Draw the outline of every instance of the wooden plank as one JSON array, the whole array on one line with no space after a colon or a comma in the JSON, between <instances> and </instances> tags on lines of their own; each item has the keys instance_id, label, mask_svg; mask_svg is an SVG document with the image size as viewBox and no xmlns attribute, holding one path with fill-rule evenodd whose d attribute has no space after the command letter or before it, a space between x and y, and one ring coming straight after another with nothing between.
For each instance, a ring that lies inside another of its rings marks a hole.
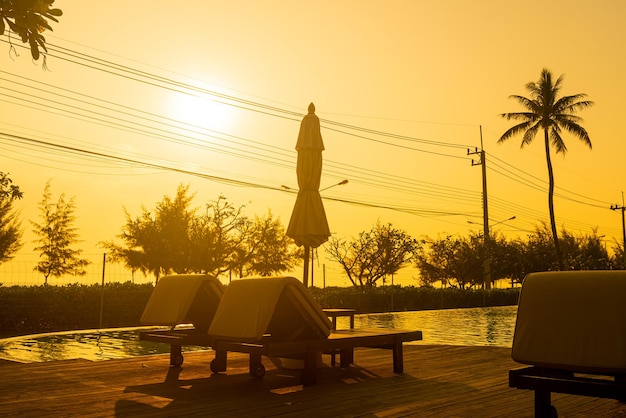
<instances>
[{"instance_id":1,"label":"wooden plank","mask_svg":"<svg viewBox=\"0 0 626 418\"><path fill-rule=\"evenodd\" d=\"M209 365L214 356L213 352L186 352L183 368L169 368L168 354L95 362L79 360L23 364L0 362L0 416L125 416L142 417L165 416L205 416L220 417L243 416L360 416L397 417L404 416L427 417L455 416L464 417L527 417L533 414L533 391L508 388L508 370L521 367L510 359L510 349L493 347L477 347L404 345L404 374L393 374L389 350L355 348L355 366L344 368L324 366L318 370L316 385L304 387L299 383L299 372L277 369L267 359L262 360L268 372L262 381L248 377L249 356L230 352L227 373L211 374ZM626 405L614 400L570 395L553 394L553 402L561 416L626 416ZM324 356L324 362L329 365L330 357Z\"/></svg>"}]
</instances>

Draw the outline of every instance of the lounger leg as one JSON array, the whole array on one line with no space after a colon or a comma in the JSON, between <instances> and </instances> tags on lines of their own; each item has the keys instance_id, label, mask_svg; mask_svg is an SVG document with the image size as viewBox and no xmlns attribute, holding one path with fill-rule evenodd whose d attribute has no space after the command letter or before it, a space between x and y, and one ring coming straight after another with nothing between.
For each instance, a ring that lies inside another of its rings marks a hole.
<instances>
[{"instance_id":1,"label":"lounger leg","mask_svg":"<svg viewBox=\"0 0 626 418\"><path fill-rule=\"evenodd\" d=\"M394 343L393 352L393 369L394 373L403 373L403 347L402 342L398 337Z\"/></svg>"},{"instance_id":2,"label":"lounger leg","mask_svg":"<svg viewBox=\"0 0 626 418\"><path fill-rule=\"evenodd\" d=\"M305 355L304 363L304 367L301 374L301 382L304 386L308 386L312 385L316 383L317 372L317 368L318 352L314 349L308 349Z\"/></svg>"},{"instance_id":3,"label":"lounger leg","mask_svg":"<svg viewBox=\"0 0 626 418\"><path fill-rule=\"evenodd\" d=\"M542 390L535 390L535 403L534 407L535 411L535 418L545 418L556 417L556 409L552 407L551 402L551 395L550 391Z\"/></svg>"},{"instance_id":4,"label":"lounger leg","mask_svg":"<svg viewBox=\"0 0 626 418\"><path fill-rule=\"evenodd\" d=\"M249 375L257 379L262 379L265 374L265 368L262 363L262 356L259 354L255 354L251 353L249 361Z\"/></svg>"},{"instance_id":5,"label":"lounger leg","mask_svg":"<svg viewBox=\"0 0 626 418\"><path fill-rule=\"evenodd\" d=\"M170 346L170 366L175 367L179 367L183 364L182 346L173 344L171 345Z\"/></svg>"},{"instance_id":6,"label":"lounger leg","mask_svg":"<svg viewBox=\"0 0 626 418\"><path fill-rule=\"evenodd\" d=\"M345 349L340 349L340 367L343 368L348 368L354 361L354 353L353 348L343 348Z\"/></svg>"},{"instance_id":7,"label":"lounger leg","mask_svg":"<svg viewBox=\"0 0 626 418\"><path fill-rule=\"evenodd\" d=\"M215 358L211 361L210 366L212 372L214 373L225 372L227 369L227 351L223 350L219 350L215 352Z\"/></svg>"}]
</instances>

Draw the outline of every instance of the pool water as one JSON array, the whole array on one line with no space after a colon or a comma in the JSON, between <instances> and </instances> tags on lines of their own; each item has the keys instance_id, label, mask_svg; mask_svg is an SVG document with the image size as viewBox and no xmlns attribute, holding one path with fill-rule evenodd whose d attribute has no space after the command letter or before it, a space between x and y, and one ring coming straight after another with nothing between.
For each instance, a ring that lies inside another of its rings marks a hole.
<instances>
[{"instance_id":1,"label":"pool water","mask_svg":"<svg viewBox=\"0 0 626 418\"><path fill-rule=\"evenodd\" d=\"M516 306L472 308L441 310L399 312L372 314L359 314L355 316L355 328L365 328L380 327L395 329L414 329L423 331L423 340L406 344L430 344L511 347L517 310ZM115 359L154 354L169 353L169 345L139 340L139 331L147 328L124 328L120 329L76 331L58 333L42 334L0 339L0 359L22 362L40 362L81 358L93 361ZM336 323L339 329L348 327L348 318L340 317ZM185 351L208 350L202 347L184 347Z\"/></svg>"}]
</instances>

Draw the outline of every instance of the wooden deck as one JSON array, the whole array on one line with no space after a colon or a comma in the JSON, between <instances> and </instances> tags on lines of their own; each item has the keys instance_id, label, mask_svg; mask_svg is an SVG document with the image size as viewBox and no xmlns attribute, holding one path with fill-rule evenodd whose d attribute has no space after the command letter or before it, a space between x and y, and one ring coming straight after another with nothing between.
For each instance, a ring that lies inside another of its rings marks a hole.
<instances>
[{"instance_id":1,"label":"wooden deck","mask_svg":"<svg viewBox=\"0 0 626 418\"><path fill-rule=\"evenodd\" d=\"M527 417L533 416L533 392L508 388L508 369L520 367L510 359L510 348L412 345L405 346L404 357L405 374L395 375L392 371L391 353L387 350L355 349L356 365L347 369L325 367L319 372L317 385L308 387L300 386L297 374L275 369L269 361L264 361L268 372L262 381L248 377L248 358L240 354L229 354L228 374L211 375L209 365L214 353L200 352L186 353L182 369L169 368L169 355L162 355L96 362L78 360L23 364L0 362L0 416L105 416L151 417L156 416L199 416L222 417L246 416L377 417ZM617 401L567 395L553 394L553 402L561 417L611 417L626 416L626 405Z\"/></svg>"}]
</instances>

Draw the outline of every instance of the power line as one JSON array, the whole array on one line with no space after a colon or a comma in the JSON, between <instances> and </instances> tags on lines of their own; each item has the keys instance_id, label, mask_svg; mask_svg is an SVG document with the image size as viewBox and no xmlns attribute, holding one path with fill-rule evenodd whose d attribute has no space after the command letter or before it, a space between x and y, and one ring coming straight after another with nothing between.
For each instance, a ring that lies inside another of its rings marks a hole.
<instances>
[{"instance_id":1,"label":"power line","mask_svg":"<svg viewBox=\"0 0 626 418\"><path fill-rule=\"evenodd\" d=\"M211 97L218 103L272 116L285 118L294 121L300 121L304 114L246 99L195 86L117 63L52 44L48 44L48 55L71 63L152 86L198 97L197 94ZM468 146L418 138L371 129L325 119L319 119L323 124L337 126L342 128L389 138L435 146L464 149ZM369 140L373 139L348 133L344 131L326 127L328 129ZM452 156L449 154L440 154L446 156ZM54 52L60 54L55 56Z\"/></svg>"},{"instance_id":2,"label":"power line","mask_svg":"<svg viewBox=\"0 0 626 418\"><path fill-rule=\"evenodd\" d=\"M154 126L147 125L114 115L100 114L98 118L78 112L85 111L78 106L57 101L60 108L54 110L71 114L60 107L74 108L74 117L93 123L154 137L186 146L192 146L264 163L293 168L292 153L280 148L263 148L262 143L215 131L191 129L189 124L178 125L179 121L166 118L116 103L99 99L66 89L61 89L67 93L90 99L89 106L98 106L93 101L115 106L106 112L124 113L120 109L132 110L132 118L160 124L163 128L155 130ZM302 117L301 113L205 89L99 58L54 45L50 45L58 58L74 64L147 85L198 97L208 95L215 102L291 121L298 121ZM342 177L359 177L362 184L391 191L412 194L418 196L429 196L475 202L477 192L454 189L446 186L424 183L422 189L414 180L396 176L390 174L383 176L368 169L359 169L336 162L327 161L328 171ZM360 127L323 119L324 129L388 146L445 157L468 159L453 153L440 152L417 148L403 143L416 144L455 149L468 147L452 143L423 139ZM514 172L502 165L506 165L533 178L538 179L493 156L503 164L492 163L489 167L493 172L537 190L543 190L536 183L530 180L519 181ZM223 145L219 147L193 143L197 139L196 134L225 141L231 141L231 145ZM32 95L38 99L29 101L31 106L42 106L39 110L49 112L50 108L40 101L47 99ZM241 149L242 144L232 145L233 140L245 142L245 146L253 149L258 146L257 152ZM173 128L187 130L187 135L174 135L169 131ZM562 198L595 207L600 206L562 195ZM401 143L383 141L377 137L382 137L402 141ZM442 192L437 196L436 187L443 188ZM12 96L14 100L24 101L24 98ZM384 204L376 204L372 207L384 207ZM577 195L589 200L602 201ZM38 82L25 78L21 78L34 83ZM78 100L68 96L66 100ZM439 211L444 214L456 212ZM276 158L281 154L284 159ZM28 88L37 88L23 84ZM46 84L48 88L57 88ZM56 94L49 90L47 94ZM498 170L490 166L495 164ZM273 155L265 155L270 151Z\"/></svg>"},{"instance_id":3,"label":"power line","mask_svg":"<svg viewBox=\"0 0 626 418\"><path fill-rule=\"evenodd\" d=\"M56 149L71 153L73 153L110 160L122 162L144 167L175 172L188 175L196 176L204 179L240 187L247 187L258 188L276 191L285 191L280 187L232 179L178 168L155 163L146 162L99 152L91 151L69 146L56 144L27 137L0 132L0 139L4 138L9 140L27 144L29 143L47 149ZM442 215L449 216L458 215L467 216L467 213L460 212L438 211L397 206L372 204L365 201L342 199L330 197L325 197L326 200L345 203L372 208L386 209L391 210L415 214Z\"/></svg>"}]
</instances>

